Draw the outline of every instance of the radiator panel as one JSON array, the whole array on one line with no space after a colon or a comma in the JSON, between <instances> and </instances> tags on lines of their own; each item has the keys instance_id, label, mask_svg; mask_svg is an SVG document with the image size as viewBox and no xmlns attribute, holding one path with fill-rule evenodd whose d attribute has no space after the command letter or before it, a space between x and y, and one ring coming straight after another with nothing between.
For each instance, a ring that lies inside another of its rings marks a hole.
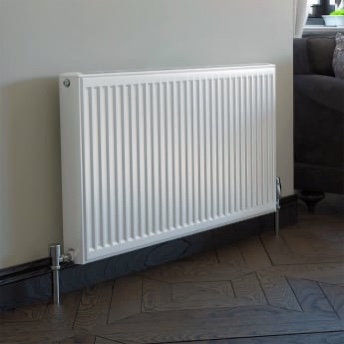
<instances>
[{"instance_id":1,"label":"radiator panel","mask_svg":"<svg viewBox=\"0 0 344 344\"><path fill-rule=\"evenodd\" d=\"M64 249L74 248L76 252L76 263L82 264L131 250L275 211L275 93L274 66L269 65L249 66L193 70L134 73L85 74L65 74L60 77L63 192L64 222ZM63 84L64 79L70 79L70 87L66 88ZM70 155L77 157L72 163Z\"/></svg>"}]
</instances>

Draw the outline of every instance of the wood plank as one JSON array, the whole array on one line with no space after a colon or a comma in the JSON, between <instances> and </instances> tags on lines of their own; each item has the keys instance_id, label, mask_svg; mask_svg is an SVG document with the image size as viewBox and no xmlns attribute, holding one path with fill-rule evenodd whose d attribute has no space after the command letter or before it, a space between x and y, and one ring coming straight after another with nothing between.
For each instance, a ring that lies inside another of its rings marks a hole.
<instances>
[{"instance_id":1,"label":"wood plank","mask_svg":"<svg viewBox=\"0 0 344 344\"><path fill-rule=\"evenodd\" d=\"M185 263L183 262L176 262L172 264L168 264L148 270L139 274L142 277L168 283L202 282L230 280L241 276L246 273L251 272L247 269L240 269L231 265L223 264L200 264L192 262Z\"/></svg>"},{"instance_id":2,"label":"wood plank","mask_svg":"<svg viewBox=\"0 0 344 344\"><path fill-rule=\"evenodd\" d=\"M252 273L236 279L232 280L232 284L235 296L238 298L246 299L251 301L253 305L260 305L267 304L267 301L265 297L262 289L256 275Z\"/></svg>"},{"instance_id":3,"label":"wood plank","mask_svg":"<svg viewBox=\"0 0 344 344\"><path fill-rule=\"evenodd\" d=\"M112 294L113 281L109 281L98 285L94 287L85 289L83 293L78 311L75 319L74 326L74 330L86 330L90 331L99 325L106 324L107 318L108 310Z\"/></svg>"},{"instance_id":4,"label":"wood plank","mask_svg":"<svg viewBox=\"0 0 344 344\"><path fill-rule=\"evenodd\" d=\"M234 294L231 285L229 281L225 281L221 282L210 282L192 283L176 284L172 285L172 298L170 302L165 304L157 309L161 311L173 310L194 309L214 308L219 307L225 307L233 304L234 298Z\"/></svg>"},{"instance_id":5,"label":"wood plank","mask_svg":"<svg viewBox=\"0 0 344 344\"><path fill-rule=\"evenodd\" d=\"M72 329L74 321L81 299L82 291L77 291L69 294L61 295L61 305L55 305L51 303L47 305L46 311L44 315L44 322L41 322L42 326L47 323L48 328L51 329L61 330L64 329Z\"/></svg>"},{"instance_id":6,"label":"wood plank","mask_svg":"<svg viewBox=\"0 0 344 344\"><path fill-rule=\"evenodd\" d=\"M96 337L95 344L124 344L116 341L115 341L100 337Z\"/></svg>"},{"instance_id":7,"label":"wood plank","mask_svg":"<svg viewBox=\"0 0 344 344\"><path fill-rule=\"evenodd\" d=\"M235 295L230 281L224 281L222 282L211 282L189 283L185 283L172 285L172 299L169 301L159 303L154 307L154 311L170 311L198 309L219 308L229 308L247 306L253 306L261 303L265 304L266 302L257 301L256 298L248 297L246 293L243 297L236 297Z\"/></svg>"},{"instance_id":8,"label":"wood plank","mask_svg":"<svg viewBox=\"0 0 344 344\"><path fill-rule=\"evenodd\" d=\"M327 299L321 289L316 282L306 280L289 278L289 282L298 300L303 311L314 314L320 315L325 318L333 319L337 319L338 317L333 308L329 303Z\"/></svg>"},{"instance_id":9,"label":"wood plank","mask_svg":"<svg viewBox=\"0 0 344 344\"><path fill-rule=\"evenodd\" d=\"M166 283L155 281L156 280L143 279L142 307L142 311L151 311L157 309L164 304L169 303L172 299L172 289L170 285Z\"/></svg>"},{"instance_id":10,"label":"wood plank","mask_svg":"<svg viewBox=\"0 0 344 344\"><path fill-rule=\"evenodd\" d=\"M42 303L36 305L25 307L19 308L17 309L4 312L0 312L0 321L1 323L10 322L16 322L33 321L42 319L45 313L47 305L47 303Z\"/></svg>"},{"instance_id":11,"label":"wood plank","mask_svg":"<svg viewBox=\"0 0 344 344\"><path fill-rule=\"evenodd\" d=\"M146 312L118 321L110 326L101 327L98 329L104 331L105 334L121 327L125 328L129 328L135 324L139 328L150 330L160 326L163 328L170 326L179 326L182 318L183 326L198 326L206 322L208 327L219 325L221 319L223 325L235 327L239 327L249 325L254 322L257 326L263 325L269 323L273 318L275 323L291 323L302 320L305 323L313 321L327 320L327 318L309 313L305 313L282 309L266 305L249 306L234 308L224 308L189 310L185 310L166 312ZM338 317L334 322L339 321Z\"/></svg>"},{"instance_id":12,"label":"wood plank","mask_svg":"<svg viewBox=\"0 0 344 344\"><path fill-rule=\"evenodd\" d=\"M68 338L62 341L60 341L60 344L94 344L96 339L95 336L91 335L87 335L79 334L71 338Z\"/></svg>"},{"instance_id":13,"label":"wood plank","mask_svg":"<svg viewBox=\"0 0 344 344\"><path fill-rule=\"evenodd\" d=\"M202 264L205 263L210 263L214 264L218 263L217 254L216 250L212 250L196 254L190 257L185 258L181 261L186 262L194 262Z\"/></svg>"},{"instance_id":14,"label":"wood plank","mask_svg":"<svg viewBox=\"0 0 344 344\"><path fill-rule=\"evenodd\" d=\"M274 265L285 264L292 264L301 262L299 257L294 257L294 253L291 249L286 243L282 234L278 236L271 232L263 233L261 236L264 246L268 253L268 254Z\"/></svg>"},{"instance_id":15,"label":"wood plank","mask_svg":"<svg viewBox=\"0 0 344 344\"><path fill-rule=\"evenodd\" d=\"M243 241L239 242L241 252L246 263L248 268L254 271L267 267L271 267L271 262L269 257L259 237L256 236Z\"/></svg>"},{"instance_id":16,"label":"wood plank","mask_svg":"<svg viewBox=\"0 0 344 344\"><path fill-rule=\"evenodd\" d=\"M198 300L201 298L210 298L218 296L227 298L230 297L234 297L234 293L230 281L223 281L219 282L208 282L194 283L174 284L172 287L172 301L184 302L186 301L190 302Z\"/></svg>"},{"instance_id":17,"label":"wood plank","mask_svg":"<svg viewBox=\"0 0 344 344\"><path fill-rule=\"evenodd\" d=\"M344 319L344 288L343 286L339 286L322 283L319 283L320 287L327 297L327 298L338 315L341 319Z\"/></svg>"},{"instance_id":18,"label":"wood plank","mask_svg":"<svg viewBox=\"0 0 344 344\"><path fill-rule=\"evenodd\" d=\"M259 280L269 304L273 306L298 311L302 312L302 310L296 298L287 281L285 277L270 269L266 269L256 272Z\"/></svg>"},{"instance_id":19,"label":"wood plank","mask_svg":"<svg viewBox=\"0 0 344 344\"><path fill-rule=\"evenodd\" d=\"M231 244L219 248L217 249L217 253L219 258L219 262L227 265L231 264L234 268L239 269L247 269L247 266L239 247L239 244Z\"/></svg>"},{"instance_id":20,"label":"wood plank","mask_svg":"<svg viewBox=\"0 0 344 344\"><path fill-rule=\"evenodd\" d=\"M344 284L343 262L339 263L333 263L311 264L297 264L277 266L274 269L278 272L288 277L295 278L301 278L325 283L334 284Z\"/></svg>"},{"instance_id":21,"label":"wood plank","mask_svg":"<svg viewBox=\"0 0 344 344\"><path fill-rule=\"evenodd\" d=\"M303 222L292 228L282 232L285 241L288 246L294 252L295 256L300 257L300 261L304 262L307 261L315 263L336 262L342 262L344 257L343 246L344 242L343 223L337 220L332 218L326 223L323 218L316 226L313 225L314 219L311 219L311 223Z\"/></svg>"},{"instance_id":22,"label":"wood plank","mask_svg":"<svg viewBox=\"0 0 344 344\"><path fill-rule=\"evenodd\" d=\"M75 335L75 331L69 330L49 330L49 327L47 325L44 329L40 327L31 326L30 330L23 330L18 328L14 331L6 331L0 335L0 343L6 344L15 343L36 344L41 343L48 344L52 344L63 340L67 337L71 337Z\"/></svg>"},{"instance_id":23,"label":"wood plank","mask_svg":"<svg viewBox=\"0 0 344 344\"><path fill-rule=\"evenodd\" d=\"M304 258L306 256L310 256L315 254L312 244L312 241L317 239L315 233L315 228L309 228L309 225L305 226L305 223L300 223L286 230L282 231L281 235L282 235L285 243L292 251L296 257Z\"/></svg>"},{"instance_id":24,"label":"wood plank","mask_svg":"<svg viewBox=\"0 0 344 344\"><path fill-rule=\"evenodd\" d=\"M36 343L50 343L52 338L56 341L64 339L67 337L71 337L76 334L72 329L75 317L79 304L81 296L81 292L76 292L61 296L61 305L47 304L46 311L42 319L38 321L24 322L13 322L1 323L0 330L0 338L5 342L11 343L12 342L19 341L26 342L31 340ZM51 332L52 337L48 337Z\"/></svg>"},{"instance_id":25,"label":"wood plank","mask_svg":"<svg viewBox=\"0 0 344 344\"><path fill-rule=\"evenodd\" d=\"M340 320L320 318L311 314L280 309L269 306L257 306L255 307L242 307L230 309L225 308L166 312L153 312L143 313L117 322L105 328L98 328L98 335L108 339L126 343L156 343L215 339L274 335L331 331L344 331L344 323Z\"/></svg>"},{"instance_id":26,"label":"wood plank","mask_svg":"<svg viewBox=\"0 0 344 344\"><path fill-rule=\"evenodd\" d=\"M342 248L344 243L343 220L339 217L333 217L314 215L310 217L307 214L298 224L281 231L280 236L276 237L273 233L263 233L261 237L268 252L274 264L278 265L283 264L300 264L321 263L342 262L344 258L344 252Z\"/></svg>"},{"instance_id":27,"label":"wood plank","mask_svg":"<svg viewBox=\"0 0 344 344\"><path fill-rule=\"evenodd\" d=\"M109 313L108 319L108 323L111 323L139 313L141 312L142 294L142 278L135 276L127 276L116 280L114 285L112 298Z\"/></svg>"},{"instance_id":28,"label":"wood plank","mask_svg":"<svg viewBox=\"0 0 344 344\"><path fill-rule=\"evenodd\" d=\"M330 333L302 334L291 335L281 336L271 336L232 339L219 340L199 341L178 342L178 344L277 344L307 344L305 343L314 344L340 344L344 343L344 332L328 332Z\"/></svg>"}]
</instances>

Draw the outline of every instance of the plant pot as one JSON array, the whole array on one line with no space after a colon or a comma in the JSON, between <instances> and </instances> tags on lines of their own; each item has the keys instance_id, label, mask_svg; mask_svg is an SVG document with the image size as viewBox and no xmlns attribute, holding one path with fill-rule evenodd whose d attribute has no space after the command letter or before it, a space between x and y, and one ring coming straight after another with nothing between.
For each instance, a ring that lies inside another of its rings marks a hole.
<instances>
[{"instance_id":1,"label":"plant pot","mask_svg":"<svg viewBox=\"0 0 344 344\"><path fill-rule=\"evenodd\" d=\"M311 15L314 17L321 17L324 12L323 13L323 9L322 5L316 4L311 6Z\"/></svg>"},{"instance_id":2,"label":"plant pot","mask_svg":"<svg viewBox=\"0 0 344 344\"><path fill-rule=\"evenodd\" d=\"M339 27L344 27L344 15L337 15L339 16L334 16L336 19L336 26Z\"/></svg>"},{"instance_id":3,"label":"plant pot","mask_svg":"<svg viewBox=\"0 0 344 344\"><path fill-rule=\"evenodd\" d=\"M326 26L330 26L333 27L337 26L336 16L324 15L322 16L324 20Z\"/></svg>"}]
</instances>

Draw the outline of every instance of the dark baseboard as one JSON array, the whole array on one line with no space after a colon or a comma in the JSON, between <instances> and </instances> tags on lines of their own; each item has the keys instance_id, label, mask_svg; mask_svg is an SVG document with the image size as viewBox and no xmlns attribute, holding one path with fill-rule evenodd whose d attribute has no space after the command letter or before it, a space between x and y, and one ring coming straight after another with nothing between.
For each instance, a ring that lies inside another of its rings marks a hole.
<instances>
[{"instance_id":1,"label":"dark baseboard","mask_svg":"<svg viewBox=\"0 0 344 344\"><path fill-rule=\"evenodd\" d=\"M62 265L60 276L60 293L66 293L92 286L99 283L165 263L188 257L200 252L208 250L266 231L274 229L274 214L269 214L245 221L225 226L186 237L169 241L163 243L84 265L77 265L70 263ZM52 299L52 285L50 267L50 259L46 258L38 261L32 262L14 267L0 270L0 310L13 309L18 307ZM280 219L281 228L297 223L297 194L282 198L281 202Z\"/></svg>"}]
</instances>

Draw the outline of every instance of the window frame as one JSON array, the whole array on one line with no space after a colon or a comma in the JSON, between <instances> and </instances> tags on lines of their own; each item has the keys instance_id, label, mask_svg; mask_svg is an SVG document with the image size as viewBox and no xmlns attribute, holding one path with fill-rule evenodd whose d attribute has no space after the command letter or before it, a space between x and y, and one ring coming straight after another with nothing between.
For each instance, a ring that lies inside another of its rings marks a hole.
<instances>
[{"instance_id":1,"label":"window frame","mask_svg":"<svg viewBox=\"0 0 344 344\"><path fill-rule=\"evenodd\" d=\"M306 25L325 25L322 15L328 15L332 10L330 7L330 0L319 0L319 4L321 7L319 15L315 15L309 14L307 20Z\"/></svg>"}]
</instances>

